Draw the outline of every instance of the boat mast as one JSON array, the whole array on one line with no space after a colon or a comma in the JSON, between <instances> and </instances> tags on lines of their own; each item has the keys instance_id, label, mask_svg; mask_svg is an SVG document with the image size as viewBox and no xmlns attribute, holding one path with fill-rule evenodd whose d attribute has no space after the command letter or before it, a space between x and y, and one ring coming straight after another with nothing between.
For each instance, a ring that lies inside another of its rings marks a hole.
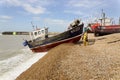
<instances>
[{"instance_id":1,"label":"boat mast","mask_svg":"<svg viewBox=\"0 0 120 80\"><path fill-rule=\"evenodd\" d=\"M29 32L30 37L33 42L33 33L31 32ZM31 22L33 29L34 31L35 29L33 23Z\"/></svg>"},{"instance_id":2,"label":"boat mast","mask_svg":"<svg viewBox=\"0 0 120 80\"><path fill-rule=\"evenodd\" d=\"M33 29L34 31L35 29L35 27L32 22L31 22Z\"/></svg>"},{"instance_id":3,"label":"boat mast","mask_svg":"<svg viewBox=\"0 0 120 80\"><path fill-rule=\"evenodd\" d=\"M105 26L105 13L103 12L103 8L102 11L102 19L101 23L102 21L102 26Z\"/></svg>"},{"instance_id":4,"label":"boat mast","mask_svg":"<svg viewBox=\"0 0 120 80\"><path fill-rule=\"evenodd\" d=\"M120 24L120 16L119 18L119 26Z\"/></svg>"}]
</instances>

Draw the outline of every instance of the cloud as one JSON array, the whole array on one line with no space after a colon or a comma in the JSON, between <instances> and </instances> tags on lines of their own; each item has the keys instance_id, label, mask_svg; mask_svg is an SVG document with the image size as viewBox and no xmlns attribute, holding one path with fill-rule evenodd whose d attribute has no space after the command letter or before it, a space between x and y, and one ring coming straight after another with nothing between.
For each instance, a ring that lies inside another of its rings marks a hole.
<instances>
[{"instance_id":1,"label":"cloud","mask_svg":"<svg viewBox=\"0 0 120 80\"><path fill-rule=\"evenodd\" d=\"M30 13L35 14L40 14L44 13L46 9L40 6L36 6L34 7L29 4L25 4L21 6L25 9L23 10L25 10Z\"/></svg>"},{"instance_id":2,"label":"cloud","mask_svg":"<svg viewBox=\"0 0 120 80\"><path fill-rule=\"evenodd\" d=\"M13 18L12 16L2 15L0 15L0 21L1 23L5 23L9 21Z\"/></svg>"},{"instance_id":3,"label":"cloud","mask_svg":"<svg viewBox=\"0 0 120 80\"><path fill-rule=\"evenodd\" d=\"M39 5L43 4L40 2L40 4L36 2L40 1L38 0L25 0L27 1L21 0L1 0L0 3L1 4L5 6L7 6L11 7L11 6L15 7L19 7L23 8L26 12L33 14L41 14L45 13L46 10L47 9ZM44 4L45 4L45 3L43 0ZM46 3L47 5L47 2Z\"/></svg>"},{"instance_id":4,"label":"cloud","mask_svg":"<svg viewBox=\"0 0 120 80\"><path fill-rule=\"evenodd\" d=\"M59 19L55 19L47 18L43 20L45 21L44 22L51 24L60 25L65 25L69 23L70 22L65 20Z\"/></svg>"},{"instance_id":5,"label":"cloud","mask_svg":"<svg viewBox=\"0 0 120 80\"><path fill-rule=\"evenodd\" d=\"M22 3L18 0L1 0L0 3L1 5L8 6L20 6L21 4Z\"/></svg>"},{"instance_id":6,"label":"cloud","mask_svg":"<svg viewBox=\"0 0 120 80\"><path fill-rule=\"evenodd\" d=\"M33 21L40 21L40 17L34 16L36 17L32 17Z\"/></svg>"},{"instance_id":7,"label":"cloud","mask_svg":"<svg viewBox=\"0 0 120 80\"><path fill-rule=\"evenodd\" d=\"M68 13L70 13L78 15L84 15L84 13L79 10L78 11L72 10L66 10L63 12Z\"/></svg>"},{"instance_id":8,"label":"cloud","mask_svg":"<svg viewBox=\"0 0 120 80\"><path fill-rule=\"evenodd\" d=\"M93 15L95 16L93 17L98 16L98 12L100 12L100 10L105 8L105 7L109 5L107 1L103 0L70 0L66 3L68 4L64 7L66 7L64 11L64 13L74 14L76 16L80 16L86 23L85 18L87 20L89 18ZM96 14L97 12L97 16Z\"/></svg>"},{"instance_id":9,"label":"cloud","mask_svg":"<svg viewBox=\"0 0 120 80\"><path fill-rule=\"evenodd\" d=\"M43 20L43 24L44 23L46 27L47 25L50 29L51 32L51 29L56 32L59 31L57 32L62 31L63 31L67 29L67 27L70 23L70 21L66 20L59 19L47 18Z\"/></svg>"},{"instance_id":10,"label":"cloud","mask_svg":"<svg viewBox=\"0 0 120 80\"><path fill-rule=\"evenodd\" d=\"M1 15L0 14L0 19L9 20L13 18L11 16Z\"/></svg>"},{"instance_id":11,"label":"cloud","mask_svg":"<svg viewBox=\"0 0 120 80\"><path fill-rule=\"evenodd\" d=\"M105 6L104 1L100 0L78 0L80 1L76 0L71 0L68 2L68 6L79 8L79 7L82 8L91 8L98 7Z\"/></svg>"},{"instance_id":12,"label":"cloud","mask_svg":"<svg viewBox=\"0 0 120 80\"><path fill-rule=\"evenodd\" d=\"M39 0L25 0L28 1L30 3L34 3L38 1Z\"/></svg>"}]
</instances>

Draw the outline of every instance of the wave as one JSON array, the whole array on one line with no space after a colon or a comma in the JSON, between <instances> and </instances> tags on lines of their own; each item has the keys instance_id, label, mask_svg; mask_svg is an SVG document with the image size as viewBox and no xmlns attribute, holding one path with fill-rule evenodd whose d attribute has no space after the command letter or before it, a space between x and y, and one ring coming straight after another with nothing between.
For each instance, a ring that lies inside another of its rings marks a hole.
<instances>
[{"instance_id":1,"label":"wave","mask_svg":"<svg viewBox=\"0 0 120 80\"><path fill-rule=\"evenodd\" d=\"M47 54L47 52L34 54L27 48L25 49L21 49L16 51L12 51L8 53L13 53L14 55L8 57L8 58L1 60L0 61L0 80L15 80L19 75L30 67L30 66L36 62L46 54Z\"/></svg>"}]
</instances>

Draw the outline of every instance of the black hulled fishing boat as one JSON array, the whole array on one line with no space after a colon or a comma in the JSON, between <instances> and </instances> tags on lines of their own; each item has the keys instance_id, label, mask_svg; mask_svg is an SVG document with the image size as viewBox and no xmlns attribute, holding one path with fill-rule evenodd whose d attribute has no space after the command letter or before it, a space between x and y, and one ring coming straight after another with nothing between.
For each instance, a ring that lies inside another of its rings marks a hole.
<instances>
[{"instance_id":1,"label":"black hulled fishing boat","mask_svg":"<svg viewBox=\"0 0 120 80\"><path fill-rule=\"evenodd\" d=\"M36 33L36 34L39 33L47 33L45 34L43 39L42 39L39 37L35 39L29 41L25 40L24 45L26 46L27 44L29 48L34 52L45 52L49 50L54 47L63 43L75 43L79 41L81 37L83 32L83 28L84 24L78 24L81 23L77 20L72 24L69 25L72 27L68 27L70 28L66 31L58 34L54 36L50 37L46 35L47 34L48 30L47 32L48 29L44 29L40 31L38 30ZM36 32L32 33L34 34Z\"/></svg>"}]
</instances>

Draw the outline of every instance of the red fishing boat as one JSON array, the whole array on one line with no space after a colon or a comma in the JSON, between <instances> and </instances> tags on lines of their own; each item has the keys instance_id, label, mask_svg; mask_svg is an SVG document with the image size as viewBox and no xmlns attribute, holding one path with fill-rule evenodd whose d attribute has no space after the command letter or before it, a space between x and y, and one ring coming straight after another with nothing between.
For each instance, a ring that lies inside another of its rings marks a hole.
<instances>
[{"instance_id":1,"label":"red fishing boat","mask_svg":"<svg viewBox=\"0 0 120 80\"><path fill-rule=\"evenodd\" d=\"M43 52L47 51L56 46L63 43L75 43L79 41L81 37L83 32L83 28L84 24L81 24L77 25L66 31L61 33L54 36L49 37L49 36L46 37L45 35L45 37L41 39L39 35L39 37L29 41L25 40L24 45L24 46L28 45L29 48L34 52ZM43 33L48 32L47 30L49 29L44 29L40 31L39 32L39 33ZM36 33L37 36L38 32L39 31L33 32L34 35Z\"/></svg>"},{"instance_id":2,"label":"red fishing boat","mask_svg":"<svg viewBox=\"0 0 120 80\"><path fill-rule=\"evenodd\" d=\"M91 32L95 34L95 36L103 35L107 34L116 33L120 33L120 24L116 24L113 23L112 19L106 17L104 12L102 12L102 18L98 19L100 20L95 23L93 23L89 24L90 29L91 28L88 32ZM119 18L119 23L120 23L120 19Z\"/></svg>"}]
</instances>

